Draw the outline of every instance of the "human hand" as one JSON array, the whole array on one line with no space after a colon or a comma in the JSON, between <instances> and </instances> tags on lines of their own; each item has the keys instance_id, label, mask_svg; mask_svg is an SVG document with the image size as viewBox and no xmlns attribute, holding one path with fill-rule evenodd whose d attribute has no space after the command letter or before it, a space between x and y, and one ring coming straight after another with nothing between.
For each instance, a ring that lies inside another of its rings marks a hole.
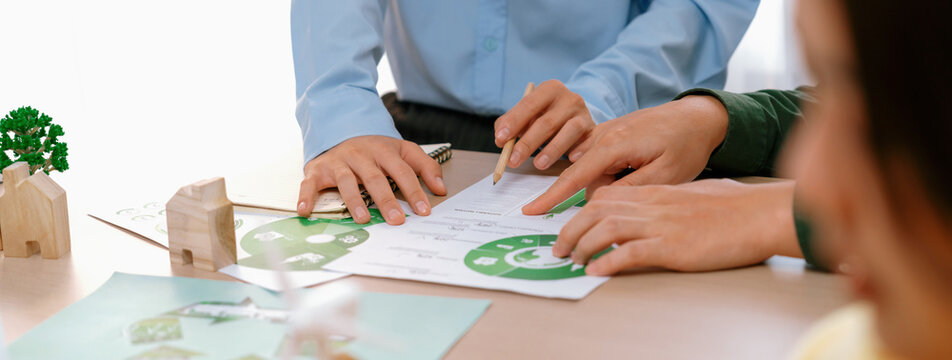
<instances>
[{"instance_id":1,"label":"human hand","mask_svg":"<svg viewBox=\"0 0 952 360\"><path fill-rule=\"evenodd\" d=\"M712 153L725 139L728 123L728 114L722 104L715 98L708 96L688 96L679 100L655 107L645 109L602 123L595 127L588 139L577 146L568 158L574 163L564 171L550 188L536 199L523 207L523 213L530 215L542 214L582 189L587 187L589 196L599 186L611 183L619 185L672 184L687 182L697 177L704 169ZM616 181L613 175L629 168L635 169L632 173Z\"/></svg>"},{"instance_id":2,"label":"human hand","mask_svg":"<svg viewBox=\"0 0 952 360\"><path fill-rule=\"evenodd\" d=\"M548 140L548 144L539 152L533 163L537 169L545 169L552 165L555 161L586 137L595 126L585 102L582 97L566 88L564 84L557 80L549 80L542 83L533 91L527 95L509 111L495 121L495 144L501 148L509 140L521 134L514 146L507 165L514 168L519 166L537 149Z\"/></svg>"},{"instance_id":3,"label":"human hand","mask_svg":"<svg viewBox=\"0 0 952 360\"><path fill-rule=\"evenodd\" d=\"M305 167L305 178L301 184L298 208L298 216L309 216L314 207L315 197L318 191L336 186L356 223L367 223L370 219L369 211L362 199L358 183L362 183L373 199L387 223L394 225L403 224L405 215L392 190L387 179L387 174L394 180L417 215L429 215L431 206L416 176L419 175L428 188L436 195L446 195L446 188L442 180L441 168L438 162L427 155L418 145L411 142L384 136L359 136L342 142L321 155L309 161Z\"/></svg>"},{"instance_id":4,"label":"human hand","mask_svg":"<svg viewBox=\"0 0 952 360\"><path fill-rule=\"evenodd\" d=\"M803 257L797 240L792 211L794 181L759 184L744 184L728 179L712 179L677 185L623 186L608 186L597 189L591 200L563 227L553 248L553 255L559 257L571 256L576 265L588 263L586 273L590 275L607 276L629 268L656 266L678 271L705 271L745 266L761 262L774 255ZM615 249L589 262L592 256L614 245L618 245Z\"/></svg>"}]
</instances>

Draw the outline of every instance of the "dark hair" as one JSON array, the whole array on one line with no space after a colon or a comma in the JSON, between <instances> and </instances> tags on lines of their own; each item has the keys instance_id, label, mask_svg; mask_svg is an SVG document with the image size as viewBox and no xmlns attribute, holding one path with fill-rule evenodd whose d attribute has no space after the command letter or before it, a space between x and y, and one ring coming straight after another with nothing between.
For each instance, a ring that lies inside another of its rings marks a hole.
<instances>
[{"instance_id":1,"label":"dark hair","mask_svg":"<svg viewBox=\"0 0 952 360\"><path fill-rule=\"evenodd\" d=\"M946 219L952 218L952 160L952 97L948 94L952 86L952 60L941 54L952 50L952 1L843 0L845 12L852 29L857 62L857 73L864 96L869 126L870 145L879 164L885 169L897 158L907 162L918 174L910 174L924 186L933 203Z\"/></svg>"}]
</instances>

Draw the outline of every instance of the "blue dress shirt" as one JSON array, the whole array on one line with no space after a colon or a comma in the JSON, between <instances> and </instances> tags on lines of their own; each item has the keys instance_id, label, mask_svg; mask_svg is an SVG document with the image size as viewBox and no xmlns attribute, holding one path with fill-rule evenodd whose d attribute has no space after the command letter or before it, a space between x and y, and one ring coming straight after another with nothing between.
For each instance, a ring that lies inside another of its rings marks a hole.
<instances>
[{"instance_id":1,"label":"blue dress shirt","mask_svg":"<svg viewBox=\"0 0 952 360\"><path fill-rule=\"evenodd\" d=\"M292 1L291 28L297 97L296 116L303 132L305 159L309 160L348 138L365 135L382 135L401 138L376 91L376 66L385 50L394 74L399 99L480 114L502 114L518 102L527 83L558 79L584 98L594 120L598 123L668 101L687 88L723 88L728 60L755 14L759 0L601 0L581 1L525 0L296 0Z\"/></svg>"}]
</instances>

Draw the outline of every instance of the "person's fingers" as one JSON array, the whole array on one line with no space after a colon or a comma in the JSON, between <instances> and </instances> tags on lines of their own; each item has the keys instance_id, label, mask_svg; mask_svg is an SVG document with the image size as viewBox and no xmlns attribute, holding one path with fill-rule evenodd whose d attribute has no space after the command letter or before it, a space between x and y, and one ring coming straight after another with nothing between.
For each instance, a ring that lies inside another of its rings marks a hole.
<instances>
[{"instance_id":1,"label":"person's fingers","mask_svg":"<svg viewBox=\"0 0 952 360\"><path fill-rule=\"evenodd\" d=\"M635 200L632 195L641 191L645 186L632 186L616 184L610 184L612 185L605 186L591 192L591 201L604 200Z\"/></svg>"},{"instance_id":2,"label":"person's fingers","mask_svg":"<svg viewBox=\"0 0 952 360\"><path fill-rule=\"evenodd\" d=\"M575 162L580 159L583 154L587 151L598 141L594 129L582 135L576 142L567 152L567 156L570 162Z\"/></svg>"},{"instance_id":3,"label":"person's fingers","mask_svg":"<svg viewBox=\"0 0 952 360\"><path fill-rule=\"evenodd\" d=\"M578 161L568 167L549 188L540 196L522 208L523 213L527 215L538 215L544 213L579 191L601 175L615 162L614 156L603 149L595 149L586 154Z\"/></svg>"},{"instance_id":4,"label":"person's fingers","mask_svg":"<svg viewBox=\"0 0 952 360\"><path fill-rule=\"evenodd\" d=\"M587 116L575 116L563 124L554 137L545 146L535 158L534 163L536 168L542 170L546 169L565 153L583 137L589 131L594 124Z\"/></svg>"},{"instance_id":5,"label":"person's fingers","mask_svg":"<svg viewBox=\"0 0 952 360\"><path fill-rule=\"evenodd\" d=\"M323 189L334 186L333 179L329 176L331 172L326 170L329 166L325 165L329 162L322 160L314 159L305 166L305 177L300 186L297 210L298 215L305 217L309 216L313 210L318 192ZM342 163L335 166L344 166Z\"/></svg>"},{"instance_id":6,"label":"person's fingers","mask_svg":"<svg viewBox=\"0 0 952 360\"><path fill-rule=\"evenodd\" d=\"M586 200L595 200L595 194L597 194L601 188L611 185L615 180L615 176L608 174L603 174L595 179L586 186ZM602 198L607 200L610 198Z\"/></svg>"},{"instance_id":7,"label":"person's fingers","mask_svg":"<svg viewBox=\"0 0 952 360\"><path fill-rule=\"evenodd\" d=\"M572 251L577 245L583 234L593 227L599 220L605 216L612 206L611 202L592 202L585 205L581 211L572 217L562 228L553 247L553 255L557 257L564 257L570 255Z\"/></svg>"},{"instance_id":8,"label":"person's fingers","mask_svg":"<svg viewBox=\"0 0 952 360\"><path fill-rule=\"evenodd\" d=\"M315 174L307 174L300 185L297 213L299 216L308 217L314 208L314 203L316 195L321 185L320 176Z\"/></svg>"},{"instance_id":9,"label":"person's fingers","mask_svg":"<svg viewBox=\"0 0 952 360\"><path fill-rule=\"evenodd\" d=\"M582 127L577 131L586 132L593 124L586 124L584 119L590 119L583 99L579 95L569 91L559 84L563 89L558 90L558 93L548 108L543 111L534 121L529 122L523 134L516 143L511 154L508 165L513 168L521 165L537 149L554 135L562 129L564 125L576 116L582 116L586 118L572 124ZM554 162L555 158L543 159Z\"/></svg>"},{"instance_id":10,"label":"person's fingers","mask_svg":"<svg viewBox=\"0 0 952 360\"><path fill-rule=\"evenodd\" d=\"M442 178L442 169L440 164L435 160L422 151L418 145L410 142L403 142L401 145L401 155L405 162L418 173L426 185L433 194L442 196L447 194L447 190Z\"/></svg>"},{"instance_id":11,"label":"person's fingers","mask_svg":"<svg viewBox=\"0 0 952 360\"><path fill-rule=\"evenodd\" d=\"M371 218L369 211L361 195L361 191L358 185L356 177L351 169L344 166L342 166L334 171L334 178L336 182L338 190L342 198L350 212L355 222L359 224L363 224L369 222Z\"/></svg>"},{"instance_id":12,"label":"person's fingers","mask_svg":"<svg viewBox=\"0 0 952 360\"><path fill-rule=\"evenodd\" d=\"M397 225L401 224L406 220L402 209L395 197L386 177L376 163L371 159L360 157L348 160L348 162L351 166L376 204L387 223L393 225Z\"/></svg>"},{"instance_id":13,"label":"person's fingers","mask_svg":"<svg viewBox=\"0 0 952 360\"><path fill-rule=\"evenodd\" d=\"M578 145L571 149L568 158L572 163L576 162L588 151L594 146L598 143L600 137L597 133L597 129L590 134L586 135L584 139L580 141Z\"/></svg>"},{"instance_id":14,"label":"person's fingers","mask_svg":"<svg viewBox=\"0 0 952 360\"><path fill-rule=\"evenodd\" d=\"M533 91L523 98L511 109L497 119L494 125L495 135L495 142L497 147L501 147L509 140L514 138L519 134L523 132L527 126L537 118L537 116L550 106L550 105L564 88L564 84L560 87L547 81L541 84Z\"/></svg>"},{"instance_id":15,"label":"person's fingers","mask_svg":"<svg viewBox=\"0 0 952 360\"><path fill-rule=\"evenodd\" d=\"M414 211L418 215L424 216L430 214L430 205L425 193L422 188L414 170L398 155L393 153L381 152L377 161L379 166L384 169L395 182Z\"/></svg>"},{"instance_id":16,"label":"person's fingers","mask_svg":"<svg viewBox=\"0 0 952 360\"><path fill-rule=\"evenodd\" d=\"M533 152L537 149L548 139L558 131L565 119L566 114L561 114L554 111L549 111L540 116L539 118L530 124L524 135L517 140L513 147L512 152L508 161L508 166L512 168L518 167L530 157Z\"/></svg>"},{"instance_id":17,"label":"person's fingers","mask_svg":"<svg viewBox=\"0 0 952 360\"><path fill-rule=\"evenodd\" d=\"M633 186L655 184L667 184L671 183L674 176L673 171L664 166L663 162L654 159L645 165L640 167L629 174L614 182L613 185L622 185Z\"/></svg>"},{"instance_id":18,"label":"person's fingers","mask_svg":"<svg viewBox=\"0 0 952 360\"><path fill-rule=\"evenodd\" d=\"M637 241L645 236L645 220L641 218L628 215L629 211L625 211L624 207L616 207L615 214L602 218L581 236L572 254L572 260L577 264L584 264L588 262L591 257L614 244L621 244L630 241ZM623 213L627 215L619 215L618 213Z\"/></svg>"},{"instance_id":19,"label":"person's fingers","mask_svg":"<svg viewBox=\"0 0 952 360\"><path fill-rule=\"evenodd\" d=\"M586 267L586 274L593 276L608 276L627 269L638 267L658 266L663 261L660 259L661 253L658 248L661 246L661 239L657 238L649 238L635 241L630 241L620 245L616 248L592 261Z\"/></svg>"}]
</instances>

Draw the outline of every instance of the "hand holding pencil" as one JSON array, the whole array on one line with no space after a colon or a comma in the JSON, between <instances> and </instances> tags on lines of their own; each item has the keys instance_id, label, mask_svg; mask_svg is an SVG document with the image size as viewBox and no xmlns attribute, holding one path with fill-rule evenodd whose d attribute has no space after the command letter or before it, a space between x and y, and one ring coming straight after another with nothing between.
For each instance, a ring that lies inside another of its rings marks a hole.
<instances>
[{"instance_id":1,"label":"hand holding pencil","mask_svg":"<svg viewBox=\"0 0 952 360\"><path fill-rule=\"evenodd\" d=\"M506 166L514 168L520 166L538 150L533 162L534 167L542 171L548 168L564 155L568 155L569 160L575 161L582 155L578 147L588 139L596 125L584 99L578 94L571 91L559 80L548 80L536 87L530 83L521 101L495 121L495 144L503 149L502 156L494 174L494 179L499 179Z\"/></svg>"},{"instance_id":2,"label":"hand holding pencil","mask_svg":"<svg viewBox=\"0 0 952 360\"><path fill-rule=\"evenodd\" d=\"M497 162L493 175L493 185L495 185L501 178L511 155L516 140L515 136L506 142L502 149L499 160ZM523 97L524 98L530 94L534 90L535 86L533 82L529 82L524 92Z\"/></svg>"}]
</instances>

